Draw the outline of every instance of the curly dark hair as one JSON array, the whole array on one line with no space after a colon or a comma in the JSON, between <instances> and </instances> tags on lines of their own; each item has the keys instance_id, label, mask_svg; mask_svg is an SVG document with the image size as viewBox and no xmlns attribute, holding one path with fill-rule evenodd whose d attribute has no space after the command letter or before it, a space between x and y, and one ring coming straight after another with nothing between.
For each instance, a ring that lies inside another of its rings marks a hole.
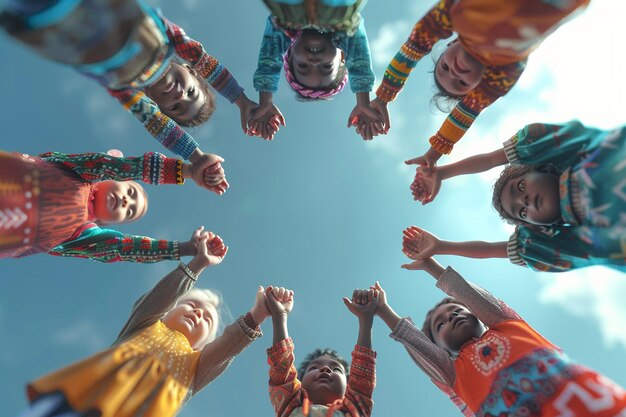
<instances>
[{"instance_id":1,"label":"curly dark hair","mask_svg":"<svg viewBox=\"0 0 626 417\"><path fill-rule=\"evenodd\" d=\"M305 358L300 364L298 368L298 377L301 381L310 362L311 362L319 357L324 356L328 356L334 359L340 363L344 367L346 378L348 378L349 374L349 364L337 351L327 348L323 349L317 349L310 353Z\"/></svg>"},{"instance_id":2,"label":"curly dark hair","mask_svg":"<svg viewBox=\"0 0 626 417\"><path fill-rule=\"evenodd\" d=\"M467 308L467 306L456 299L452 297L446 297L443 299L427 312L422 328L422 332L435 344L434 335L432 334L431 327L432 315L437 308L443 305L450 304L457 304Z\"/></svg>"},{"instance_id":3,"label":"curly dark hair","mask_svg":"<svg viewBox=\"0 0 626 417\"><path fill-rule=\"evenodd\" d=\"M188 127L195 127L201 125L210 119L215 109L216 105L215 95L210 88L207 81L196 73L192 74L197 80L199 86L203 92L205 97L205 102L198 112L195 117L189 120L179 120L172 116L168 115L172 119L181 126Z\"/></svg>"},{"instance_id":4,"label":"curly dark hair","mask_svg":"<svg viewBox=\"0 0 626 417\"><path fill-rule=\"evenodd\" d=\"M493 191L492 204L495 209L503 220L512 225L527 225L527 223L517 218L512 218L509 214L504 211L501 200L502 194L505 184L509 181L520 177L528 173L536 171L556 175L560 175L560 171L552 164L539 164L529 165L516 163L512 163L505 167L493 187Z\"/></svg>"}]
</instances>

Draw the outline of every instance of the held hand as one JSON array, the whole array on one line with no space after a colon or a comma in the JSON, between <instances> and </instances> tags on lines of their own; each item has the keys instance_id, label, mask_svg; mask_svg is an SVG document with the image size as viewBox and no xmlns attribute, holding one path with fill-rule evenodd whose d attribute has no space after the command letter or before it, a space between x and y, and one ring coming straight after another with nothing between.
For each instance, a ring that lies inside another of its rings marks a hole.
<instances>
[{"instance_id":1,"label":"held hand","mask_svg":"<svg viewBox=\"0 0 626 417\"><path fill-rule=\"evenodd\" d=\"M193 232L192 239L193 243L196 249L196 255L193 259L194 264L198 264L203 267L220 264L227 253L228 248L220 237L209 231L204 231L204 226L203 226Z\"/></svg>"},{"instance_id":2,"label":"held hand","mask_svg":"<svg viewBox=\"0 0 626 417\"><path fill-rule=\"evenodd\" d=\"M415 178L410 187L415 201L421 201L423 206L433 201L437 195L441 187L442 181L440 171L438 167L434 166L429 170L431 174L426 174L427 169L423 166L417 167Z\"/></svg>"},{"instance_id":3,"label":"held hand","mask_svg":"<svg viewBox=\"0 0 626 417\"><path fill-rule=\"evenodd\" d=\"M378 295L378 304L376 312L377 313L381 310L388 307L388 304L385 290L382 287L378 281L376 281L375 285L371 286L370 285L370 289L375 291Z\"/></svg>"},{"instance_id":4,"label":"held hand","mask_svg":"<svg viewBox=\"0 0 626 417\"><path fill-rule=\"evenodd\" d=\"M384 134L387 134L391 127L390 118L388 110L388 104L377 97L370 102L370 107L379 113L382 118L384 125Z\"/></svg>"},{"instance_id":5,"label":"held hand","mask_svg":"<svg viewBox=\"0 0 626 417\"><path fill-rule=\"evenodd\" d=\"M370 140L384 132L384 126L383 117L375 110L371 108L369 104L362 103L355 106L350 115L348 121L348 127L356 126L356 132L365 140Z\"/></svg>"},{"instance_id":6,"label":"held hand","mask_svg":"<svg viewBox=\"0 0 626 417\"><path fill-rule=\"evenodd\" d=\"M249 134L249 129L248 122L254 110L258 107L257 103L251 100L243 93L234 103L239 107L240 113L240 117L241 127L244 133L245 134Z\"/></svg>"},{"instance_id":7,"label":"held hand","mask_svg":"<svg viewBox=\"0 0 626 417\"><path fill-rule=\"evenodd\" d=\"M265 294L267 302L267 307L273 318L282 317L287 317L293 308L294 300L293 296L294 292L283 287L274 287L270 286L265 290Z\"/></svg>"},{"instance_id":8,"label":"held hand","mask_svg":"<svg viewBox=\"0 0 626 417\"><path fill-rule=\"evenodd\" d=\"M415 226L411 226L403 231L403 248L402 250L405 255L411 259L416 260L423 260L429 258L437 253L440 242L438 238L431 234Z\"/></svg>"},{"instance_id":9,"label":"held hand","mask_svg":"<svg viewBox=\"0 0 626 417\"><path fill-rule=\"evenodd\" d=\"M439 158L443 155L431 147L424 155L405 161L405 164L410 165L417 164L424 167L424 173L428 174L432 173L430 171L436 164Z\"/></svg>"},{"instance_id":10,"label":"held hand","mask_svg":"<svg viewBox=\"0 0 626 417\"><path fill-rule=\"evenodd\" d=\"M214 192L219 195L223 194L229 185L225 178L224 170L220 164L225 160L216 154L206 154L202 153L191 165L191 178L201 187Z\"/></svg>"},{"instance_id":11,"label":"held hand","mask_svg":"<svg viewBox=\"0 0 626 417\"><path fill-rule=\"evenodd\" d=\"M271 315L267 304L265 290L262 286L259 286L255 298L255 302L250 312L254 321L257 325L261 325L265 319Z\"/></svg>"},{"instance_id":12,"label":"held hand","mask_svg":"<svg viewBox=\"0 0 626 417\"><path fill-rule=\"evenodd\" d=\"M248 135L261 137L266 140L272 140L279 129L280 125L286 126L284 117L278 108L272 102L260 104L251 115L248 121Z\"/></svg>"},{"instance_id":13,"label":"held hand","mask_svg":"<svg viewBox=\"0 0 626 417\"><path fill-rule=\"evenodd\" d=\"M371 319L374 315L379 305L378 292L376 289L355 289L351 300L346 297L343 298L344 303L351 313L353 313L360 320L367 319Z\"/></svg>"}]
</instances>

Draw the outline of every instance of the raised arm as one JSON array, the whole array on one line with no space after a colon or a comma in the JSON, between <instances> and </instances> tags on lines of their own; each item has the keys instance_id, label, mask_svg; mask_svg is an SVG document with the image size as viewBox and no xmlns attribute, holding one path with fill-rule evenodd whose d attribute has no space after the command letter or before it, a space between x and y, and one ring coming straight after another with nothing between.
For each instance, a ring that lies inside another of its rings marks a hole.
<instances>
[{"instance_id":1,"label":"raised arm","mask_svg":"<svg viewBox=\"0 0 626 417\"><path fill-rule=\"evenodd\" d=\"M379 297L379 304L376 313L385 323L392 332L390 336L403 345L416 365L432 380L450 387L454 387L455 377L455 372L453 362L449 355L446 351L435 344L422 332L413 323L409 318L401 318L392 308L388 303L386 293L378 282L370 288L378 289Z\"/></svg>"},{"instance_id":2,"label":"raised arm","mask_svg":"<svg viewBox=\"0 0 626 417\"><path fill-rule=\"evenodd\" d=\"M184 182L183 171L183 163L180 159L168 158L161 154L152 152L146 153L141 157L116 157L103 153L71 154L66 154L55 152L51 152L38 156L43 160L61 166L74 172L87 182L97 182L105 180L125 181L130 180L139 180L151 184L180 184Z\"/></svg>"},{"instance_id":3,"label":"raised arm","mask_svg":"<svg viewBox=\"0 0 626 417\"><path fill-rule=\"evenodd\" d=\"M477 241L455 242L441 240L428 232L415 226L412 226L404 230L403 245L403 253L413 260L423 260L440 254L453 255L474 258L507 258L507 242L493 242Z\"/></svg>"},{"instance_id":4,"label":"raised arm","mask_svg":"<svg viewBox=\"0 0 626 417\"><path fill-rule=\"evenodd\" d=\"M224 333L213 341L205 346L201 353L192 388L193 395L199 391L224 372L236 355L240 353L255 340L262 335L259 327L269 314L266 306L264 290L259 286L256 296L254 305L246 315L239 318L232 324L225 328Z\"/></svg>"},{"instance_id":5,"label":"raised arm","mask_svg":"<svg viewBox=\"0 0 626 417\"><path fill-rule=\"evenodd\" d=\"M219 264L227 252L227 248L219 237L209 232L203 232L201 227L195 235L194 243L196 247L197 255L186 265L182 263L149 291L137 300L127 321L117 338L116 344L122 341L137 331L159 320L170 310L174 307L178 299L191 289L204 269L209 266Z\"/></svg>"},{"instance_id":6,"label":"raised arm","mask_svg":"<svg viewBox=\"0 0 626 417\"><path fill-rule=\"evenodd\" d=\"M376 92L377 98L386 103L394 100L397 95L403 88L411 72L422 57L430 52L437 41L452 36L452 25L449 16L449 10L455 0L440 0L414 27L411 34L390 63L385 72L383 80Z\"/></svg>"}]
</instances>

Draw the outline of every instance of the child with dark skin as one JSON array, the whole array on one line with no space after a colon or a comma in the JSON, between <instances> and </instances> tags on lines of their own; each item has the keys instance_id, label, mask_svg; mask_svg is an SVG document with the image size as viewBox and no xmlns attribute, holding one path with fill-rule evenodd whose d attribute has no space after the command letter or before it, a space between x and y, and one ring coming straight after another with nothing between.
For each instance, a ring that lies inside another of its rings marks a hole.
<instances>
[{"instance_id":1,"label":"child with dark skin","mask_svg":"<svg viewBox=\"0 0 626 417\"><path fill-rule=\"evenodd\" d=\"M370 416L373 403L371 399L375 381L375 354L371 349L371 335L373 319L378 303L378 291L373 289L355 290L351 299L343 297L346 307L359 319L359 331L357 343L353 352L352 368L348 379L346 369L341 359L330 354L323 354L312 359L306 366L299 382L294 364L293 343L289 337L287 319L293 307L293 291L280 287L268 287L266 291L266 302L273 321L273 345L268 351L268 361L270 365L270 395L277 417L298 416L318 416L332 415L337 411L345 415L353 417Z\"/></svg>"},{"instance_id":2,"label":"child with dark skin","mask_svg":"<svg viewBox=\"0 0 626 417\"><path fill-rule=\"evenodd\" d=\"M530 416L534 417L577 416L614 417L626 412L626 391L602 375L573 361L557 347L528 325L513 309L483 289L466 280L451 267L444 268L431 257L401 266L408 270L424 270L437 281L437 287L449 295L428 312L422 330L418 329L409 318L402 318L389 306L386 293L378 282L372 288L378 291L379 301L376 313L392 331L391 337L402 344L418 367L457 405L465 416Z\"/></svg>"}]
</instances>

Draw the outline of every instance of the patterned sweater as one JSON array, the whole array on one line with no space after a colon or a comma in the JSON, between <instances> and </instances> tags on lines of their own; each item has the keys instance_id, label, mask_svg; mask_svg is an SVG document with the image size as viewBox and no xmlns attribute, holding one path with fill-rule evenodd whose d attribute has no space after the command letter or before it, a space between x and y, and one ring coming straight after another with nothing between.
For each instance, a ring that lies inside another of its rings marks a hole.
<instances>
[{"instance_id":1,"label":"patterned sweater","mask_svg":"<svg viewBox=\"0 0 626 417\"><path fill-rule=\"evenodd\" d=\"M87 222L78 226L71 237L53 248L48 253L52 255L86 258L102 262L126 261L151 263L171 259L179 259L178 241L159 240L143 236L129 235L114 230L101 228L93 222ZM105 180L114 180L119 181L138 180L151 184L182 184L182 160L168 158L158 153L147 153L140 157L117 158L106 154L96 153L71 155L53 152L38 156L44 161L57 165L78 175L85 185ZM86 211L90 202L86 201L84 206Z\"/></svg>"},{"instance_id":2,"label":"patterned sweater","mask_svg":"<svg viewBox=\"0 0 626 417\"><path fill-rule=\"evenodd\" d=\"M352 360L345 397L332 404L324 405L311 404L308 395L297 378L297 371L294 365L294 343L289 337L277 343L267 350L270 377L269 384L270 398L277 417L302 416L320 417L325 416L334 416L338 413L347 417L370 417L373 405L372 396L375 385L375 363L376 353L370 349L356 345L352 353Z\"/></svg>"},{"instance_id":3,"label":"patterned sweater","mask_svg":"<svg viewBox=\"0 0 626 417\"><path fill-rule=\"evenodd\" d=\"M555 3L532 0L532 6L523 0L440 0L414 27L410 36L389 64L381 84L377 90L377 96L386 103L392 101L402 89L411 72L422 57L430 52L437 41L451 36L456 30L463 48L486 67L478 86L467 94L454 108L437 133L430 138L431 147L443 154L449 154L454 146L463 136L480 113L499 98L507 94L524 71L528 54L572 11L588 2L588 0L574 0L561 2L563 7L545 3ZM489 10L488 16L481 11ZM523 30L530 25L532 30ZM527 13L531 7L534 13Z\"/></svg>"},{"instance_id":4,"label":"patterned sweater","mask_svg":"<svg viewBox=\"0 0 626 417\"><path fill-rule=\"evenodd\" d=\"M173 120L160 111L159 107L139 89L134 88L116 89L108 89L109 93L114 97L143 124L148 132L168 149L174 153L188 160L190 156L199 146L192 136L183 129ZM164 18L161 14L152 13L162 22L156 22L165 26L165 32L170 43L170 47L174 48L176 55L190 63L195 70L221 95L233 103L241 96L243 90L228 70L220 64L218 60L205 52L201 43L190 38L180 27Z\"/></svg>"}]
</instances>

